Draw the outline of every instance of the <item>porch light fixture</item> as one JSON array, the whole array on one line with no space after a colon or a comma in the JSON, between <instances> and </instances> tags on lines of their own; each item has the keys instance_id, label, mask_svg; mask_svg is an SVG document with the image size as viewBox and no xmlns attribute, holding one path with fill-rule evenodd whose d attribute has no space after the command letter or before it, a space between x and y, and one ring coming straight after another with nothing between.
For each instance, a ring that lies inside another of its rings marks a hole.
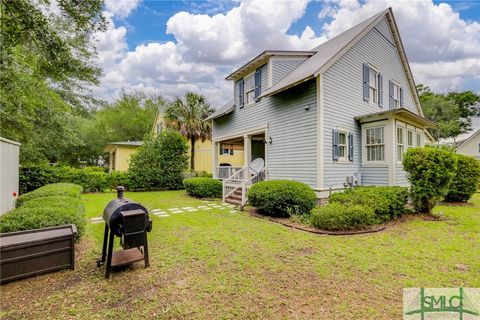
<instances>
[{"instance_id":1,"label":"porch light fixture","mask_svg":"<svg viewBox=\"0 0 480 320\"><path fill-rule=\"evenodd\" d=\"M268 144L272 144L272 137L269 136L267 139L266 141L265 139L265 143Z\"/></svg>"},{"instance_id":2,"label":"porch light fixture","mask_svg":"<svg viewBox=\"0 0 480 320\"><path fill-rule=\"evenodd\" d=\"M306 105L304 108L305 111L309 111L310 109L310 105Z\"/></svg>"}]
</instances>

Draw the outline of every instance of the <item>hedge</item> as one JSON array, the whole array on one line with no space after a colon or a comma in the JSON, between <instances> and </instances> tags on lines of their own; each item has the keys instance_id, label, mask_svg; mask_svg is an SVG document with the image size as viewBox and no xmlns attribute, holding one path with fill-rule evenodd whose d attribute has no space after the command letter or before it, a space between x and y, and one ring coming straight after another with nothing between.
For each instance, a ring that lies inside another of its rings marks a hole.
<instances>
[{"instance_id":1,"label":"hedge","mask_svg":"<svg viewBox=\"0 0 480 320\"><path fill-rule=\"evenodd\" d=\"M337 202L333 202L321 207L317 207L312 213L310 219L313 226L321 229L333 231L339 231L358 230L373 225L377 223L377 218L373 208L363 205L356 205L344 204Z\"/></svg>"},{"instance_id":2,"label":"hedge","mask_svg":"<svg viewBox=\"0 0 480 320\"><path fill-rule=\"evenodd\" d=\"M445 200L449 202L464 202L469 200L471 196L475 193L479 185L480 181L480 162L474 158L460 154L456 154L457 162L457 167L454 173L454 177L449 187L449 191L445 197Z\"/></svg>"},{"instance_id":3,"label":"hedge","mask_svg":"<svg viewBox=\"0 0 480 320\"><path fill-rule=\"evenodd\" d=\"M375 214L380 221L386 221L394 219L404 214L406 210L405 206L408 200L408 188L396 186L365 186L348 189L343 192L332 194L329 199L329 203L337 202L346 205L359 205L373 208Z\"/></svg>"},{"instance_id":4,"label":"hedge","mask_svg":"<svg viewBox=\"0 0 480 320\"><path fill-rule=\"evenodd\" d=\"M80 193L82 190L81 186L69 184L51 184L24 195L20 202L21 206L0 217L0 232L9 232L27 230L71 224L75 225L78 231L77 240L83 235L86 223L85 218L84 207L79 198Z\"/></svg>"},{"instance_id":5,"label":"hedge","mask_svg":"<svg viewBox=\"0 0 480 320\"><path fill-rule=\"evenodd\" d=\"M430 213L437 202L445 197L449 191L450 184L455 175L457 164L457 159L452 151L446 148L438 147L427 147L420 148L409 148L406 152L403 161L404 170L408 173L408 179L410 183L411 197L416 210L421 213Z\"/></svg>"},{"instance_id":6,"label":"hedge","mask_svg":"<svg viewBox=\"0 0 480 320\"><path fill-rule=\"evenodd\" d=\"M79 185L68 183L57 183L55 184L50 184L37 189L31 192L22 195L18 197L16 203L17 207L22 206L24 203L36 198L54 196L80 197L80 194L84 189Z\"/></svg>"},{"instance_id":7,"label":"hedge","mask_svg":"<svg viewBox=\"0 0 480 320\"><path fill-rule=\"evenodd\" d=\"M184 186L188 195L203 198L211 198L220 197L222 194L222 183L218 180L210 178L202 177L195 177L193 178L188 178L183 181Z\"/></svg>"},{"instance_id":8,"label":"hedge","mask_svg":"<svg viewBox=\"0 0 480 320\"><path fill-rule=\"evenodd\" d=\"M292 215L309 214L316 204L316 193L307 185L300 182L288 180L270 180L256 183L251 187L248 193L248 198L251 205L268 215L284 217L288 217Z\"/></svg>"}]
</instances>

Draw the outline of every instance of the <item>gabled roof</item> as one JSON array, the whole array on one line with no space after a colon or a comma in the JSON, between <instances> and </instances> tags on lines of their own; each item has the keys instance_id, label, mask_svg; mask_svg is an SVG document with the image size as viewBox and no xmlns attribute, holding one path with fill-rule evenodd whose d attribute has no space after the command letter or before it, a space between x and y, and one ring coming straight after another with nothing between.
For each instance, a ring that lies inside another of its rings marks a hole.
<instances>
[{"instance_id":1,"label":"gabled roof","mask_svg":"<svg viewBox=\"0 0 480 320\"><path fill-rule=\"evenodd\" d=\"M242 75L245 71L259 67L264 64L265 64L269 57L274 56L311 56L315 54L315 51L294 51L272 50L266 50L261 53L257 56L246 63L244 65L233 72L224 79L229 80L235 80Z\"/></svg>"},{"instance_id":2,"label":"gabled roof","mask_svg":"<svg viewBox=\"0 0 480 320\"><path fill-rule=\"evenodd\" d=\"M231 112L235 109L234 101L232 100L231 100L218 109L203 121L206 121L211 120L222 116L227 114Z\"/></svg>"},{"instance_id":3,"label":"gabled roof","mask_svg":"<svg viewBox=\"0 0 480 320\"><path fill-rule=\"evenodd\" d=\"M336 56L353 41L363 33L365 33L378 23L389 10L388 8L370 18L329 40L313 49L316 53L273 86L264 92L261 97L272 95L292 87L315 77L324 66Z\"/></svg>"},{"instance_id":4,"label":"gabled roof","mask_svg":"<svg viewBox=\"0 0 480 320\"><path fill-rule=\"evenodd\" d=\"M416 88L406 55L391 8L388 8L320 45L311 50L317 52L300 65L268 90L264 91L260 98L267 96L273 95L314 78L327 69L346 52L354 44L358 41L386 16L390 25L395 43L405 70L406 76L419 114L423 116L423 111L421 107Z\"/></svg>"},{"instance_id":5,"label":"gabled roof","mask_svg":"<svg viewBox=\"0 0 480 320\"><path fill-rule=\"evenodd\" d=\"M480 129L479 129L475 132L469 137L463 141L455 148L456 150L471 140L475 137L480 134Z\"/></svg>"}]
</instances>

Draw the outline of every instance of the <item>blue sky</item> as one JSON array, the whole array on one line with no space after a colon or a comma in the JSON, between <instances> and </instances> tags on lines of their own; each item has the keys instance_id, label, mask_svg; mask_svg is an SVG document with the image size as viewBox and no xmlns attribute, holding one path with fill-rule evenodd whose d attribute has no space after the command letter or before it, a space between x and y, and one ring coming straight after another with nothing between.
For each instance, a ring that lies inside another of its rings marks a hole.
<instances>
[{"instance_id":1,"label":"blue sky","mask_svg":"<svg viewBox=\"0 0 480 320\"><path fill-rule=\"evenodd\" d=\"M125 25L128 29L127 42L130 48L153 41L174 41L175 39L173 35L166 34L166 26L168 19L176 13L181 11L185 11L200 14L207 14L211 15L219 13L225 13L232 8L240 4L234 1L168 1L148 0L142 2L132 14L124 19L114 19L116 23ZM322 9L323 3L319 1L308 3L305 14L302 18L292 24L288 31L289 34L294 34L299 35L307 25L310 25L316 33L321 33L321 26L326 22L330 22L332 18L319 19L318 14ZM480 1L432 1L436 4L443 3L447 3L451 5L453 9L459 13L461 18L465 20L480 20Z\"/></svg>"},{"instance_id":2,"label":"blue sky","mask_svg":"<svg viewBox=\"0 0 480 320\"><path fill-rule=\"evenodd\" d=\"M171 97L182 94L189 90L200 91L217 104L229 98L231 86L223 80L225 74L265 49L291 49L305 50L323 42L389 6L393 9L414 75L416 83L426 83L435 91L469 90L480 91L480 1L453 1L421 0L409 1L387 0L284 0L273 2L269 0L245 0L165 1L133 0L105 0L105 11L110 20L109 30L99 37L100 66L105 70L101 88L97 90L98 96L109 100L121 90L142 90Z\"/></svg>"}]
</instances>

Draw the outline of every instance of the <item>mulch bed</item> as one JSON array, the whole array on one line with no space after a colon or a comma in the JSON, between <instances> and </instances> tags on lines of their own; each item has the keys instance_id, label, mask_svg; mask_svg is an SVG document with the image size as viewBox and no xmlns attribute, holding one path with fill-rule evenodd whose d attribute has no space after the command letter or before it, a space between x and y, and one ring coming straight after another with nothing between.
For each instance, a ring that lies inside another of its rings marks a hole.
<instances>
[{"instance_id":1,"label":"mulch bed","mask_svg":"<svg viewBox=\"0 0 480 320\"><path fill-rule=\"evenodd\" d=\"M332 231L324 230L312 227L297 223L292 222L289 218L284 218L272 217L259 214L256 209L252 208L250 211L250 215L254 217L267 220L295 229L317 234L334 235L354 235L372 233L378 232L386 229L386 226L380 226L375 228L362 230L352 231Z\"/></svg>"}]
</instances>

